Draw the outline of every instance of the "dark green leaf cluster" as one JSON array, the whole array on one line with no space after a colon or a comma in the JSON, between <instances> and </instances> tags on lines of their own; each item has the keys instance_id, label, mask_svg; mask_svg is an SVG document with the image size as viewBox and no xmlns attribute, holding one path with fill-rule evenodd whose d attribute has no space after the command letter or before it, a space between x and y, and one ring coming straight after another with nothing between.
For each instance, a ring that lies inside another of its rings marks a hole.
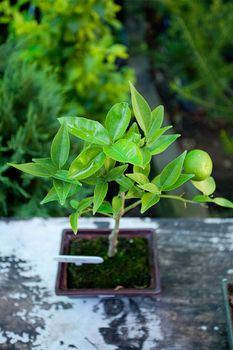
<instances>
[{"instance_id":1,"label":"dark green leaf cluster","mask_svg":"<svg viewBox=\"0 0 233 350\"><path fill-rule=\"evenodd\" d=\"M33 159L33 163L19 164L11 164L16 168L27 173L41 177L50 178L52 182L52 187L41 203L58 200L62 206L68 202L75 211L70 216L70 223L75 233L78 228L78 218L83 214L89 211L119 218L136 205L141 204L141 213L143 213L158 202L162 198L172 198L188 202L202 202L204 197L207 202L211 201L221 205L229 207L231 202L221 199L209 197L215 191L215 183L212 176L200 182L193 181L193 185L203 193L203 197L197 197L190 201L178 196L167 195L166 193L178 188L193 178L194 174L184 174L183 166L186 155L186 151L165 166L161 173L151 180L149 180L151 159L153 155L161 153L169 147L179 135L163 135L169 127L162 127L163 119L163 107L159 106L152 111L145 100L131 83L131 95L134 118L131 122L132 114L128 104L124 102L115 104L107 114L104 125L96 121L78 117L63 117L58 119L61 125L52 143L49 158ZM75 157L69 157L71 135L84 141L84 146ZM84 183L93 187L93 196L78 201L72 198L81 188ZM119 193L108 202L106 198L110 182L116 182L119 186ZM139 199L131 205L125 207L125 200ZM129 172L131 167L134 172Z\"/></svg>"},{"instance_id":2,"label":"dark green leaf cluster","mask_svg":"<svg viewBox=\"0 0 233 350\"><path fill-rule=\"evenodd\" d=\"M51 135L56 131L56 116L61 113L62 101L62 94L60 85L57 83L55 77L47 70L38 71L34 65L30 65L22 61L20 55L22 53L16 45L12 44L8 44L0 47L0 70L1 74L0 87L0 181L1 185L0 202L0 216L23 216L58 214L54 208L48 214L48 208L42 208L38 206L39 200L48 190L48 185L40 180L18 172L6 165L6 162L23 163L31 160L32 157L38 157L42 154L47 154L49 150L51 141Z\"/></svg>"}]
</instances>

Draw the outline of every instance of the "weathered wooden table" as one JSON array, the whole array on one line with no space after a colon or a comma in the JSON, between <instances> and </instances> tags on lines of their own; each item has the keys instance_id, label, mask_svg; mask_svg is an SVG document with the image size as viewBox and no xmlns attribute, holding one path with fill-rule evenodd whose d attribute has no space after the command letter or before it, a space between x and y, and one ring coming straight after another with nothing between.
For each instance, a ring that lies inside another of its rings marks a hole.
<instances>
[{"instance_id":1,"label":"weathered wooden table","mask_svg":"<svg viewBox=\"0 0 233 350\"><path fill-rule=\"evenodd\" d=\"M162 282L163 290L161 296L154 298L142 297L107 299L102 298L80 299L70 299L66 297L59 297L54 294L54 287L57 264L52 257L58 253L62 228L68 227L67 219L52 219L46 220L37 218L27 221L0 221L0 350L27 350L31 349L44 350L156 350L223 350L228 349L225 320L222 308L222 300L220 284L223 277L233 277L233 219L177 220L124 219L121 227L153 227L158 231ZM109 227L112 223L108 220L82 219L79 227Z\"/></svg>"}]
</instances>

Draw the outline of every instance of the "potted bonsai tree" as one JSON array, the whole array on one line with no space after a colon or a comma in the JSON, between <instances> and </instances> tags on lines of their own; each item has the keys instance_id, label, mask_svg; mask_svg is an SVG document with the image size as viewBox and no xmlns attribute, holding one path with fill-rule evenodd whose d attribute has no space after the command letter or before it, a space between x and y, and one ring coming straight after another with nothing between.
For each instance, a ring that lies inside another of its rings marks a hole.
<instances>
[{"instance_id":1,"label":"potted bonsai tree","mask_svg":"<svg viewBox=\"0 0 233 350\"><path fill-rule=\"evenodd\" d=\"M135 294L151 294L159 292L159 282L154 232L147 231L143 233L137 230L133 237L130 231L124 230L119 233L120 218L133 208L140 205L142 214L164 198L169 198L187 203L197 203L212 202L225 207L233 207L233 203L223 198L212 198L215 190L215 182L212 176L212 160L206 152L199 150L184 152L164 167L160 174L152 179L150 171L151 158L166 150L180 135L176 134L164 134L171 126L163 126L163 107L159 106L151 111L149 105L131 83L130 83L133 114L135 118L133 121L130 106L124 102L115 104L107 114L104 125L96 121L85 118L71 116L58 118L60 127L52 142L50 156L46 158L32 159L31 163L10 165L29 174L51 179L52 184L51 189L41 203L43 204L53 201L57 201L63 206L69 204L73 211L69 218L73 233L66 230L63 234L62 253L82 254L86 255L103 254L105 262L99 267L94 266L92 271L85 266L82 274L79 266L60 264L59 273L63 282L57 283L57 293L89 295L91 286L97 284L96 294L125 294L131 292ZM84 237L93 238L93 232L79 232L76 239L79 217L89 212L95 214L105 215L113 218L115 223L112 231L103 232L97 236L103 237L104 252L98 238L88 240ZM189 180L202 194L190 199L168 193L184 185ZM70 134L76 144L76 138L83 140L83 147L77 151L75 155L70 154ZM93 195L84 198L80 201L76 199L77 195L86 184L93 189ZM115 183L118 191L113 195L108 191L110 183ZM143 253L148 247L148 239L151 251L141 259ZM138 245L140 252L136 253L130 249ZM120 273L128 266L131 273ZM69 275L73 283L64 282ZM151 270L152 262L155 262L155 268ZM123 275L129 278L120 279ZM103 279L107 285L103 286ZM113 270L118 267L117 271Z\"/></svg>"}]
</instances>

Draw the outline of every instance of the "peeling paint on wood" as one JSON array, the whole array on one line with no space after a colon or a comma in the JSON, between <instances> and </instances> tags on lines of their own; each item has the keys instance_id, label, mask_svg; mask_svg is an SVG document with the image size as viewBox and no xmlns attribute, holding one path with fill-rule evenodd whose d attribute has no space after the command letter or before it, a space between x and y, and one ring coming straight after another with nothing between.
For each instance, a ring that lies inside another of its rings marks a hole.
<instances>
[{"instance_id":1,"label":"peeling paint on wood","mask_svg":"<svg viewBox=\"0 0 233 350\"><path fill-rule=\"evenodd\" d=\"M233 219L181 220L124 219L121 227L155 227L159 236L160 260L163 290L161 296L154 298L143 297L127 298L109 298L73 299L65 297L59 297L54 294L54 287L57 264L52 258L59 250L62 229L69 227L67 219L35 219L25 221L0 221L0 350L27 350L31 349L44 350L68 350L72 349L87 350L182 350L228 349L220 286L221 279L232 273L233 265ZM94 219L80 219L80 228L106 227L112 227L112 220Z\"/></svg>"}]
</instances>

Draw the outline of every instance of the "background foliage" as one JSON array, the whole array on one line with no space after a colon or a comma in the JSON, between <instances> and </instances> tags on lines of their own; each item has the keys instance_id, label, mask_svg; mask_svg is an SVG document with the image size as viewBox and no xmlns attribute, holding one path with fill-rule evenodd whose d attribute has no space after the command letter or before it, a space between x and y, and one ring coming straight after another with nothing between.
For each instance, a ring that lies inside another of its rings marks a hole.
<instances>
[{"instance_id":1,"label":"background foliage","mask_svg":"<svg viewBox=\"0 0 233 350\"><path fill-rule=\"evenodd\" d=\"M128 99L127 91L128 91L127 81L133 78L132 73L124 64L127 57L126 47L119 43L119 36L122 32L121 24L116 17L119 7L113 0L106 1L102 0L45 0L17 1L15 5L10 5L10 0L4 0L0 5L0 10L3 14L0 20L13 38L26 38L27 46L24 52L24 58L32 62L36 62L41 67L51 66L56 71L65 91L65 103L62 111L101 119L114 102Z\"/></svg>"},{"instance_id":2,"label":"background foliage","mask_svg":"<svg viewBox=\"0 0 233 350\"><path fill-rule=\"evenodd\" d=\"M172 89L182 98L193 102L198 106L202 106L210 118L224 118L233 123L233 91L232 87L233 73L233 62L232 57L233 43L232 39L233 23L233 3L228 1L220 0L207 1L207 0L200 1L178 0L180 1L164 0L157 5L155 4L157 10L164 18L165 30L159 37L160 50L154 56L156 64L165 72L168 81L170 81Z\"/></svg>"},{"instance_id":3,"label":"background foliage","mask_svg":"<svg viewBox=\"0 0 233 350\"><path fill-rule=\"evenodd\" d=\"M56 129L56 117L61 112L62 104L62 91L54 76L51 75L49 70L42 70L38 71L34 65L23 62L20 58L20 49L14 45L7 44L0 47L0 72L1 76L0 85L0 177L1 184L0 203L0 216L10 215L21 216L46 215L46 211L38 205L39 199L43 193L47 190L47 185L31 177L20 174L12 169L8 169L6 162L9 161L26 162L33 157L37 157L49 151L50 140Z\"/></svg>"}]
</instances>

